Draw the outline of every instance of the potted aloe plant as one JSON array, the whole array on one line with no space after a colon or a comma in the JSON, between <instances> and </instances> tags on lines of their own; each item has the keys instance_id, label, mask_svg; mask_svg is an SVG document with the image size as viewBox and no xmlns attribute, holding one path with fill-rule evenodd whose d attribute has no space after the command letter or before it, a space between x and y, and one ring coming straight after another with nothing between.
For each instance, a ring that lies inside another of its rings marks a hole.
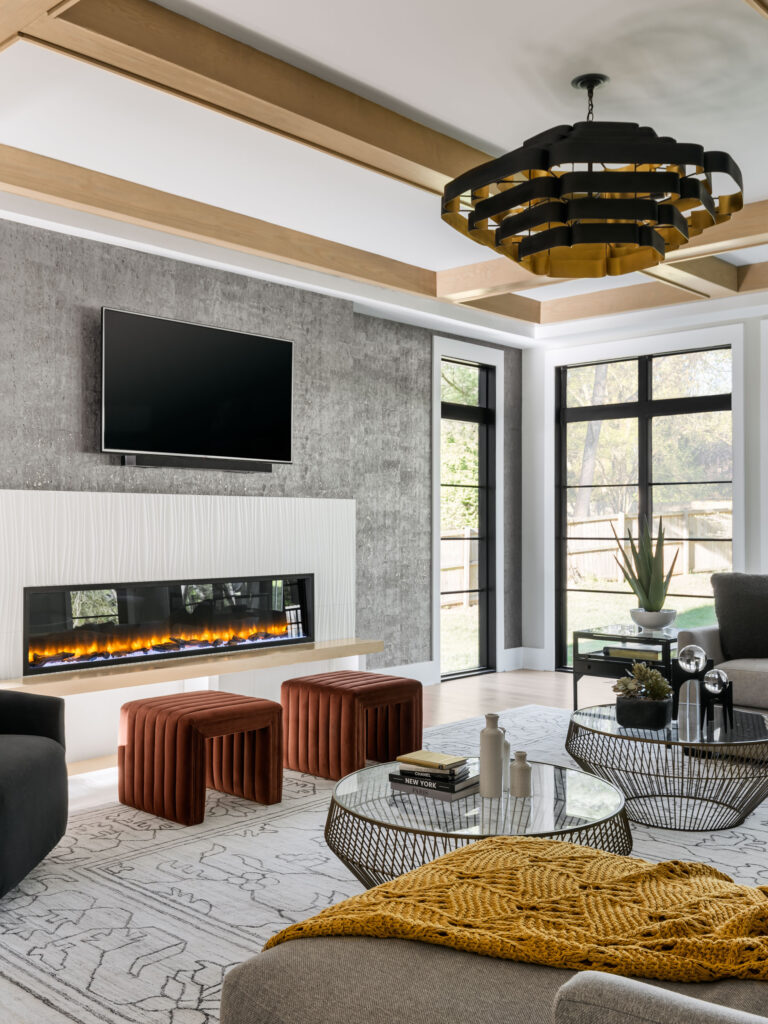
<instances>
[{"instance_id":1,"label":"potted aloe plant","mask_svg":"<svg viewBox=\"0 0 768 1024\"><path fill-rule=\"evenodd\" d=\"M617 693L616 708L616 719L618 724L627 728L658 730L664 728L670 723L672 716L672 687L657 669L650 667L644 662L633 662L631 670L627 670L627 675L618 679L612 689Z\"/></svg>"},{"instance_id":2,"label":"potted aloe plant","mask_svg":"<svg viewBox=\"0 0 768 1024\"><path fill-rule=\"evenodd\" d=\"M656 545L654 550L648 519L646 518L640 531L640 535L636 545L628 529L627 538L630 549L629 555L613 524L611 524L621 557L614 557L625 579L637 597L639 604L638 609L630 609L630 614L634 622L641 627L649 629L660 629L670 625L676 615L676 610L663 608L678 554L676 550L669 571L664 575L664 529L660 518Z\"/></svg>"}]
</instances>

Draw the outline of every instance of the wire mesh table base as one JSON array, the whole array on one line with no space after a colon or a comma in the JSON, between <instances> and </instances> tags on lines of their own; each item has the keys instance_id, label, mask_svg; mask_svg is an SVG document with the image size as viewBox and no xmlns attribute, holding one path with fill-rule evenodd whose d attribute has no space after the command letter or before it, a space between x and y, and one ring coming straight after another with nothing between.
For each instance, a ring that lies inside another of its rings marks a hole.
<instances>
[{"instance_id":1,"label":"wire mesh table base","mask_svg":"<svg viewBox=\"0 0 768 1024\"><path fill-rule=\"evenodd\" d=\"M430 798L401 794L393 795L387 784L378 784L361 797L358 811L346 806L336 794L332 797L325 829L325 838L328 846L362 884L368 888L390 881L451 851L490 836L516 834L570 842L625 855L632 851L632 838L621 794L612 789L615 801L609 813L599 819L570 827L576 819L564 819L564 827L540 831L530 830L530 801L505 796L502 800L484 800L472 795L464 800L471 815L477 813L477 827L462 834L451 832L446 817L452 812ZM393 820L393 801L409 822L408 826ZM414 816L424 817L419 827L415 827ZM515 831L517 817L520 829Z\"/></svg>"},{"instance_id":2,"label":"wire mesh table base","mask_svg":"<svg viewBox=\"0 0 768 1024\"><path fill-rule=\"evenodd\" d=\"M705 736L692 739L668 736L664 733L603 731L585 723L589 713L605 710L601 708L591 708L572 714L565 748L581 767L610 782L625 794L627 816L633 821L658 828L688 831L712 831L732 828L740 824L768 795L768 740L757 735L752 740L723 734L716 741Z\"/></svg>"}]
</instances>

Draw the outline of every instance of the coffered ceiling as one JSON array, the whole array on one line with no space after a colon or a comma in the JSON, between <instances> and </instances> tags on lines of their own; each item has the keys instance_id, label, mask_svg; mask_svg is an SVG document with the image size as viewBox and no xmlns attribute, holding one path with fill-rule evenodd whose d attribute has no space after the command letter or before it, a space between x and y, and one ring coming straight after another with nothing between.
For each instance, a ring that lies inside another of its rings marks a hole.
<instances>
[{"instance_id":1,"label":"coffered ceiling","mask_svg":"<svg viewBox=\"0 0 768 1024\"><path fill-rule=\"evenodd\" d=\"M473 23L470 9L456 0L393 0L377 6L353 0L293 0L269 5L240 0L164 0L160 5L142 0L3 0L0 20L0 210L12 217L20 202L57 207L60 219L94 216L125 233L125 225L277 262L287 273L294 266L393 294L417 296L448 315L460 305L463 317L504 330L710 299L732 298L768 289L768 150L761 129L768 86L768 22L748 0L646 0L642 10L610 0L548 0L525 6L488 0ZM490 155L501 153L544 128L583 117L583 96L569 89L570 78L586 69L606 72L612 81L597 97L597 118L641 121L661 133L730 152L744 171L746 210L692 241L653 273L605 280L556 282L536 277L463 238L440 221L438 195L445 181Z\"/></svg>"}]
</instances>

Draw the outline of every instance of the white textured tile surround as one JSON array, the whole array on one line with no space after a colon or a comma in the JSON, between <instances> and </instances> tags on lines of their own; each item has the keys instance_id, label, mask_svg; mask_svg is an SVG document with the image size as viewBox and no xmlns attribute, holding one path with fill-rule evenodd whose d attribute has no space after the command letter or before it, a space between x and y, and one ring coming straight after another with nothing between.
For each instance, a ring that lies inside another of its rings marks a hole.
<instances>
[{"instance_id":1,"label":"white textured tile surround","mask_svg":"<svg viewBox=\"0 0 768 1024\"><path fill-rule=\"evenodd\" d=\"M23 587L304 572L315 574L315 636L319 641L355 636L355 500L77 492L22 490L0 490L0 679L22 675ZM114 750L114 711L125 698L125 690L68 699L68 760L91 757ZM227 687L248 692L259 687L251 672L227 677ZM166 691L184 688L173 684Z\"/></svg>"}]
</instances>

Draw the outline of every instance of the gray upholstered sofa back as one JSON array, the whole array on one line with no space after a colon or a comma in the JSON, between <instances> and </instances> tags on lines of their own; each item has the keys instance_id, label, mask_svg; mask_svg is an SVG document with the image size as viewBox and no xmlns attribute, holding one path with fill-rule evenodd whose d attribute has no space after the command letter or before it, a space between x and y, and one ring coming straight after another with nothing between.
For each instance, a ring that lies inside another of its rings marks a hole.
<instances>
[{"instance_id":1,"label":"gray upholstered sofa back","mask_svg":"<svg viewBox=\"0 0 768 1024\"><path fill-rule=\"evenodd\" d=\"M712 576L716 613L720 631L720 637L723 654L726 661L749 658L768 658L768 575L737 573L717 573Z\"/></svg>"}]
</instances>

